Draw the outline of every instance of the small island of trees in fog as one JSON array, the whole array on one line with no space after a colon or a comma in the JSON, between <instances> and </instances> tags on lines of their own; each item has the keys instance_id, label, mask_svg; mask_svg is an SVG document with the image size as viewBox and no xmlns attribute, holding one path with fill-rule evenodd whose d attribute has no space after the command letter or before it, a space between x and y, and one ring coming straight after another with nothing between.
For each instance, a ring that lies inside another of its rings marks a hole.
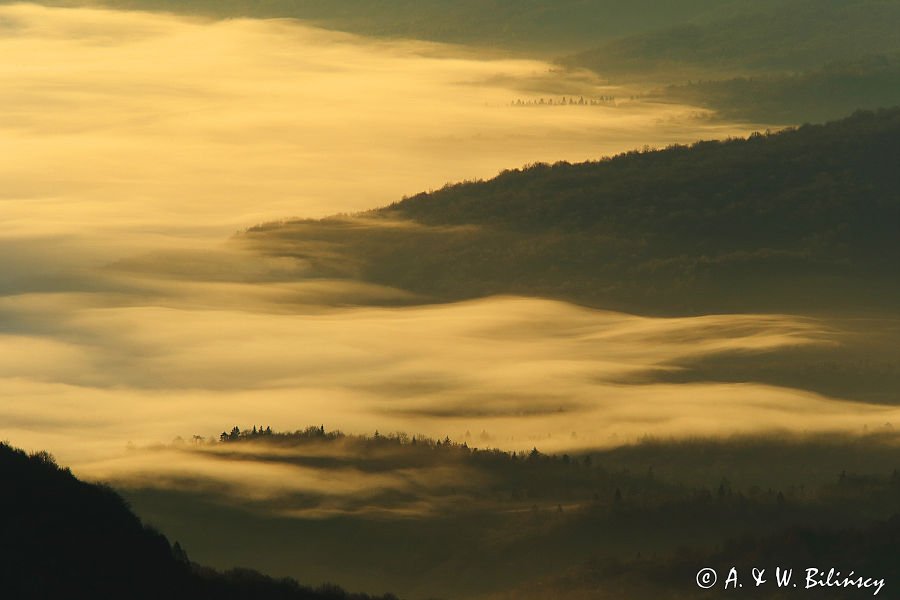
<instances>
[{"instance_id":1,"label":"small island of trees in fog","mask_svg":"<svg viewBox=\"0 0 900 600\"><path fill-rule=\"evenodd\" d=\"M510 106L522 107L545 106L618 106L616 96L607 96L602 96L585 98L584 96L575 97L573 96L565 96L558 98L548 97L521 99L517 99L511 102Z\"/></svg>"}]
</instances>

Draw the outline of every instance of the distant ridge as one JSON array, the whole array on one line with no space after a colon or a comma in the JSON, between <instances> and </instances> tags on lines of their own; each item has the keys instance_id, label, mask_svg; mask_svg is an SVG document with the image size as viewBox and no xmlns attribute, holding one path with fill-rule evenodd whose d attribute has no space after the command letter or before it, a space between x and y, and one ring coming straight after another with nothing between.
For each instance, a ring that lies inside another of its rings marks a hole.
<instances>
[{"instance_id":1,"label":"distant ridge","mask_svg":"<svg viewBox=\"0 0 900 600\"><path fill-rule=\"evenodd\" d=\"M505 172L490 180L449 185L349 219L304 220L256 226L241 237L265 253L308 259L322 276L355 278L409 290L432 302L501 294L537 295L569 300L588 305L648 313L689 313L715 311L854 310L894 310L900 308L900 282L895 275L900 253L900 108L858 113L841 121L723 141L708 141L656 151L635 151L595 162L542 164Z\"/></svg>"}]
</instances>

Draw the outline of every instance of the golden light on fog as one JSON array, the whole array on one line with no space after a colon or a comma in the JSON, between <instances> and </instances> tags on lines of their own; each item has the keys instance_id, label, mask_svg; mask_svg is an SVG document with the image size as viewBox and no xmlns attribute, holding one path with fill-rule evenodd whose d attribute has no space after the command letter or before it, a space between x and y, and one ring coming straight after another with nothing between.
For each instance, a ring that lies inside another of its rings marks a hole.
<instances>
[{"instance_id":1,"label":"golden light on fog","mask_svg":"<svg viewBox=\"0 0 900 600\"><path fill-rule=\"evenodd\" d=\"M817 321L777 316L733 315L670 319L640 317L573 307L564 303L503 297L453 305L412 308L316 308L289 313L267 310L266 301L238 310L143 306L97 307L80 296L61 296L37 308L28 297L3 300L0 309L5 319L41 323L42 332L0 336L0 351L17 359L2 366L4 435L28 447L52 447L65 462L102 476L127 473L122 457L128 441L140 446L192 435L214 436L223 428L264 422L285 430L322 422L351 432L402 431L461 439L465 431L489 433L488 446L517 450L536 445L549 452L630 443L643 436L723 435L772 431L851 431L900 417L897 409L835 400L807 392L759 384L655 383L634 376L671 368L678 360L729 352L758 352L793 346L829 343L829 332ZM112 471L100 466L115 456L121 457Z\"/></svg>"},{"instance_id":2,"label":"golden light on fog","mask_svg":"<svg viewBox=\"0 0 900 600\"><path fill-rule=\"evenodd\" d=\"M4 237L53 233L128 231L133 235L164 231L192 235L203 229L216 238L261 221L298 215L316 216L371 208L449 181L492 176L502 169L537 161L584 160L640 146L743 133L745 128L715 125L694 119L690 107L630 103L620 107L562 107L519 111L507 105L514 99L571 89L570 75L551 72L551 64L520 60L477 60L455 48L417 42L382 42L316 29L288 20L195 20L157 14L11 5L1 6L0 75L0 152L6 157L0 180L5 211L0 233ZM586 93L616 92L579 76L576 85ZM522 91L537 84L545 90Z\"/></svg>"},{"instance_id":3,"label":"golden light on fog","mask_svg":"<svg viewBox=\"0 0 900 600\"><path fill-rule=\"evenodd\" d=\"M353 432L404 430L438 436L485 430L494 446L515 449L540 445L545 451L612 444L646 435L724 434L772 429L839 430L897 418L894 410L758 384L653 384L626 381L630 375L670 368L680 359L726 352L753 352L828 341L821 323L790 317L732 315L689 319L647 319L538 300L503 298L431 308L333 308L338 304L409 298L401 292L352 282L305 280L301 262L256 256L224 243L228 233L266 220L368 209L449 181L483 177L533 161L585 160L633 148L745 133L744 128L705 121L693 107L626 102L619 105L514 109L512 99L566 94L626 93L537 61L474 58L457 48L416 42L381 42L312 28L293 21L211 21L153 14L16 5L0 6L0 63L1 249L6 259L0 267L0 436L31 448L47 448L87 475L124 477L163 464L124 453L126 443L147 444L261 421L289 429L322 422Z\"/></svg>"}]
</instances>

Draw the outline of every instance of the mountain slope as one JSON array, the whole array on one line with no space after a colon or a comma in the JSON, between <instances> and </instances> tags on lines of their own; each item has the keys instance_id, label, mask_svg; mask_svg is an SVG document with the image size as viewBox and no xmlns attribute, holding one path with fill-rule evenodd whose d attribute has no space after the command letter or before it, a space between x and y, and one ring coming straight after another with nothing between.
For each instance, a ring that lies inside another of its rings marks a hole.
<instances>
[{"instance_id":1,"label":"mountain slope","mask_svg":"<svg viewBox=\"0 0 900 600\"><path fill-rule=\"evenodd\" d=\"M292 580L277 581L248 570L236 570L223 574L191 564L178 544L172 547L164 536L143 525L120 496L108 488L78 481L68 469L59 469L48 453L28 454L0 443L0 474L4 487L0 499L0 580L4 597L18 600L67 598L116 599L201 599L366 600L368 596L348 594L337 588L318 591L302 587Z\"/></svg>"},{"instance_id":2,"label":"mountain slope","mask_svg":"<svg viewBox=\"0 0 900 600\"><path fill-rule=\"evenodd\" d=\"M357 218L277 223L252 228L241 238L263 252L310 261L322 276L355 278L406 289L436 301L507 293L547 296L603 307L650 313L683 313L717 311L898 309L900 300L895 266L900 258L900 167L900 108L859 114L842 121L736 140L705 142L653 152L634 152L596 162L536 166L503 173L491 181L462 183L412 197Z\"/></svg>"}]
</instances>

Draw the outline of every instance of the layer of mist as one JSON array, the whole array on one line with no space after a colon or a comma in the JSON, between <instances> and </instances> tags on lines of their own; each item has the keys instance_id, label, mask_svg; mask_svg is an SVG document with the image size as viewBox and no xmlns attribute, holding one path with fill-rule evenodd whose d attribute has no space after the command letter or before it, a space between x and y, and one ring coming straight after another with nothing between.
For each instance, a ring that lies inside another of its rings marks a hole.
<instances>
[{"instance_id":1,"label":"layer of mist","mask_svg":"<svg viewBox=\"0 0 900 600\"><path fill-rule=\"evenodd\" d=\"M513 100L621 94L586 73L561 73L538 61L477 59L463 48L415 42L374 41L282 20L211 20L112 10L5 4L0 7L3 96L0 105L3 156L0 289L2 343L3 436L29 446L48 448L76 467L125 444L164 440L178 434L209 433L210 415L240 422L259 414L286 426L314 417L353 430L407 426L429 432L466 430L470 418L498 421L497 436L571 435L576 408L590 403L587 388L560 403L564 390L556 387L548 400L534 384L548 374L578 388L609 369L592 348L585 363L578 336L563 341L563 358L554 357L543 332L522 345L520 322L586 322L589 331L630 317L585 313L568 306L512 299L433 309L393 310L335 309L345 305L408 304L416 299L406 292L357 283L307 279L303 261L262 257L221 241L235 229L290 215L314 216L371 207L450 180L490 176L503 168L536 161L595 157L631 147L742 133L741 129L711 124L690 107L623 102L619 105L511 107ZM537 433L531 425L511 427L509 413L542 414L554 412ZM649 357L613 359L633 370L658 361ZM505 354L492 374L479 374L482 364L497 353ZM479 333L479 324L498 320L496 335ZM454 343L481 346L475 353Z\"/></svg>"}]
</instances>

